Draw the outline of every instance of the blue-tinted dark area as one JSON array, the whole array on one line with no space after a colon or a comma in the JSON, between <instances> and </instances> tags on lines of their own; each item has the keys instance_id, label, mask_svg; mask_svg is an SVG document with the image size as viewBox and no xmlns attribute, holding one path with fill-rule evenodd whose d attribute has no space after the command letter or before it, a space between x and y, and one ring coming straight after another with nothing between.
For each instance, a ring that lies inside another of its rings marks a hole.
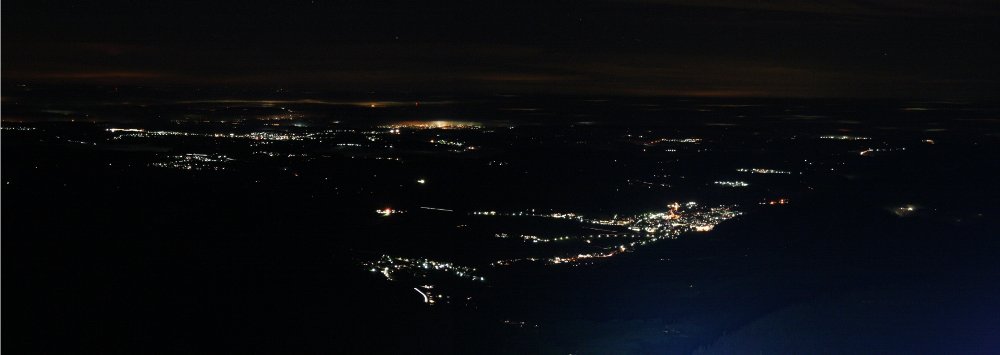
<instances>
[{"instance_id":1,"label":"blue-tinted dark area","mask_svg":"<svg viewBox=\"0 0 1000 355\"><path fill-rule=\"evenodd\" d=\"M1000 190L1000 106L996 102L817 99L660 98L615 96L433 95L271 90L5 85L3 94L2 185L5 350L20 353L670 353L995 353L1000 350Z\"/></svg>"}]
</instances>

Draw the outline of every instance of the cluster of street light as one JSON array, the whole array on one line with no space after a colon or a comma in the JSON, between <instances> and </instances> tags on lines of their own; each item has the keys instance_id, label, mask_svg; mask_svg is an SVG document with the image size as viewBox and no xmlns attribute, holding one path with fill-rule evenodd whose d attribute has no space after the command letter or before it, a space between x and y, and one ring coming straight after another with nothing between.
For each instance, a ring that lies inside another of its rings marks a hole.
<instances>
[{"instance_id":1,"label":"cluster of street light","mask_svg":"<svg viewBox=\"0 0 1000 355\"><path fill-rule=\"evenodd\" d=\"M446 120L438 120L434 121L403 121L387 125L379 126L379 128L385 128L396 131L393 133L399 133L400 129L422 130L427 129L461 130L479 129L483 128L482 123L468 121Z\"/></svg>"},{"instance_id":2,"label":"cluster of street light","mask_svg":"<svg viewBox=\"0 0 1000 355\"><path fill-rule=\"evenodd\" d=\"M789 171L778 170L765 168L741 168L736 170L739 172L749 173L756 174L791 174L791 172Z\"/></svg>"},{"instance_id":3,"label":"cluster of street light","mask_svg":"<svg viewBox=\"0 0 1000 355\"><path fill-rule=\"evenodd\" d=\"M377 259L363 264L371 272L381 274L387 281L401 281L415 284L413 289L423 297L423 301L429 305L433 305L440 302L446 302L452 298L439 291L440 287L430 283L438 276L448 276L468 281L485 282L485 278L477 274L477 269L470 267L457 265L449 262L444 262L421 258L410 258L382 255Z\"/></svg>"},{"instance_id":4,"label":"cluster of street light","mask_svg":"<svg viewBox=\"0 0 1000 355\"><path fill-rule=\"evenodd\" d=\"M731 187L745 187L749 186L749 183L742 181L715 181L714 184L722 186Z\"/></svg>"},{"instance_id":5,"label":"cluster of street light","mask_svg":"<svg viewBox=\"0 0 1000 355\"><path fill-rule=\"evenodd\" d=\"M187 154L170 156L167 161L151 163L155 167L197 171L206 170L225 170L225 165L233 159L221 154L205 154L191 153Z\"/></svg>"},{"instance_id":6,"label":"cluster of street light","mask_svg":"<svg viewBox=\"0 0 1000 355\"><path fill-rule=\"evenodd\" d=\"M543 243L576 240L581 240L589 244L596 240L608 238L623 238L632 240L602 246L598 245L590 247L593 251L547 257L508 259L494 261L491 266L504 266L524 261L541 261L547 264L559 264L576 263L590 259L606 258L633 251L636 248L663 239L675 239L680 235L687 232L702 232L711 231L717 224L742 214L729 206L703 207L694 202L689 202L684 204L676 203L670 205L670 210L663 212L653 212L623 217L614 216L608 219L588 219L581 215L570 213L518 213L474 212L473 215L491 216L534 217L554 218L575 220L581 223L616 226L623 227L626 231L592 235L566 236L547 238L530 235L519 235L520 239L533 243ZM510 238L506 233L497 233L496 238Z\"/></svg>"},{"instance_id":7,"label":"cluster of street light","mask_svg":"<svg viewBox=\"0 0 1000 355\"><path fill-rule=\"evenodd\" d=\"M648 146L655 145L663 143L699 143L703 140L699 138L662 138L654 140L648 141L643 144Z\"/></svg>"},{"instance_id":8,"label":"cluster of street light","mask_svg":"<svg viewBox=\"0 0 1000 355\"><path fill-rule=\"evenodd\" d=\"M868 137L859 136L841 135L824 135L826 136L822 136L818 137L821 139L838 140L869 140L872 138Z\"/></svg>"},{"instance_id":9,"label":"cluster of street light","mask_svg":"<svg viewBox=\"0 0 1000 355\"><path fill-rule=\"evenodd\" d=\"M424 258L414 258L396 257L388 255L382 255L381 257L373 261L365 263L366 266L370 267L370 271L381 273L386 279L391 281L395 279L395 275L402 273L414 278L426 278L433 274L448 275L472 281L485 281L485 278L476 274L476 268L457 265L449 262L444 262L432 260Z\"/></svg>"},{"instance_id":10,"label":"cluster of street light","mask_svg":"<svg viewBox=\"0 0 1000 355\"><path fill-rule=\"evenodd\" d=\"M477 147L466 144L467 143L452 140L438 139L431 139L429 142L432 144L448 147L457 148L453 150L458 152L462 151L475 150Z\"/></svg>"},{"instance_id":11,"label":"cluster of street light","mask_svg":"<svg viewBox=\"0 0 1000 355\"><path fill-rule=\"evenodd\" d=\"M906 150L905 146L900 148L870 148L863 150L859 152L859 155L864 156L871 155L872 153L881 152L901 151L905 151Z\"/></svg>"},{"instance_id":12,"label":"cluster of street light","mask_svg":"<svg viewBox=\"0 0 1000 355\"><path fill-rule=\"evenodd\" d=\"M130 138L142 138L172 136L191 137L221 138L232 139L245 139L257 141L297 141L314 139L319 138L323 132L302 133L273 131L259 131L244 133L237 133L233 132L225 133L203 133L176 131L158 130L147 130L140 128L109 128L105 130L115 134L112 139L119 140Z\"/></svg>"}]
</instances>

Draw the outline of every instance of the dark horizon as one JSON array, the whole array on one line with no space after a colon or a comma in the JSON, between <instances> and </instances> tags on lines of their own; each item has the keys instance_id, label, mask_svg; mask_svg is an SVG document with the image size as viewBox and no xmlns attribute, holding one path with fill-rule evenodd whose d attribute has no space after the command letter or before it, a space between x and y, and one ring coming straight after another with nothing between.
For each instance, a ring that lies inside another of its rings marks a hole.
<instances>
[{"instance_id":1,"label":"dark horizon","mask_svg":"<svg viewBox=\"0 0 1000 355\"><path fill-rule=\"evenodd\" d=\"M347 92L490 93L638 96L858 98L935 99L952 100L993 98L1000 94L1000 52L994 42L1000 35L1000 5L984 2L826 2L765 1L750 4L728 1L611 1L474 4L451 3L428 5L399 2L362 5L309 0L283 3L131 3L123 1L94 3L48 1L8 3L4 32L4 84L188 86L211 87L320 89Z\"/></svg>"}]
</instances>

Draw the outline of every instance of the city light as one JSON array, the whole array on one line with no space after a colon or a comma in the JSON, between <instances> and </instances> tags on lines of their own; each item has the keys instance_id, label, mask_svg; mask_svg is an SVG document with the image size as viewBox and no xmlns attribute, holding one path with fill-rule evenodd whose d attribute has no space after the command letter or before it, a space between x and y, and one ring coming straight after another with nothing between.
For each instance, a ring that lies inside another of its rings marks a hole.
<instances>
[{"instance_id":1,"label":"city light","mask_svg":"<svg viewBox=\"0 0 1000 355\"><path fill-rule=\"evenodd\" d=\"M842 140L869 140L872 138L868 137L857 136L843 135L828 135L824 136L820 136L819 139Z\"/></svg>"},{"instance_id":2,"label":"city light","mask_svg":"<svg viewBox=\"0 0 1000 355\"><path fill-rule=\"evenodd\" d=\"M448 281L440 279L443 277L478 283L482 283L486 281L485 277L479 275L476 268L457 265L449 262L444 262L421 258L410 258L382 255L378 259L361 264L371 272L382 275L387 281L396 282L407 282L413 284L413 288L423 297L424 303L431 305L441 302L448 302L452 297L443 293L440 286L430 283L434 281Z\"/></svg>"},{"instance_id":3,"label":"city light","mask_svg":"<svg viewBox=\"0 0 1000 355\"><path fill-rule=\"evenodd\" d=\"M390 208L387 207L387 208L376 210L376 213L386 217L396 214L404 213L405 211L398 210Z\"/></svg>"},{"instance_id":4,"label":"city light","mask_svg":"<svg viewBox=\"0 0 1000 355\"><path fill-rule=\"evenodd\" d=\"M706 232L711 230L718 224L742 214L729 206L706 208L692 201L684 204L676 203L669 205L670 210L662 212L653 212L631 216L596 219L590 219L578 214L557 212L551 213L522 212L498 213L494 211L482 212L471 212L473 216L508 217L534 217L572 220L585 225L603 225L620 227L624 230L598 234L568 235L549 237L520 234L516 238L531 244L562 242L581 242L592 245L594 242L619 240L619 242L603 243L602 251L545 257L505 259L494 261L491 266L506 266L525 261L542 261L548 264L572 264L593 259L607 258L633 251L635 248L664 239L675 239L680 235L687 232ZM512 235L505 233L496 233L495 238L510 239Z\"/></svg>"},{"instance_id":5,"label":"city light","mask_svg":"<svg viewBox=\"0 0 1000 355\"><path fill-rule=\"evenodd\" d=\"M155 167L185 170L225 170L227 163L234 160L223 154L208 154L188 153L190 154L176 155L169 156L166 161L152 163L151 165Z\"/></svg>"},{"instance_id":6,"label":"city light","mask_svg":"<svg viewBox=\"0 0 1000 355\"><path fill-rule=\"evenodd\" d=\"M741 168L736 170L739 172L746 172L754 174L791 174L791 172L787 171L771 169L763 168Z\"/></svg>"},{"instance_id":7,"label":"city light","mask_svg":"<svg viewBox=\"0 0 1000 355\"><path fill-rule=\"evenodd\" d=\"M714 184L722 186L731 187L745 187L749 186L749 183L742 181L715 181Z\"/></svg>"}]
</instances>

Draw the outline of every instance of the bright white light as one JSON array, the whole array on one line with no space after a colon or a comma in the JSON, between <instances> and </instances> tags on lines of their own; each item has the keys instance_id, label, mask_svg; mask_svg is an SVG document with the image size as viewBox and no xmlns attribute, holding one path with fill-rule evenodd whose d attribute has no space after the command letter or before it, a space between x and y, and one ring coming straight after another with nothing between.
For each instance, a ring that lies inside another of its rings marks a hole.
<instances>
[{"instance_id":1,"label":"bright white light","mask_svg":"<svg viewBox=\"0 0 1000 355\"><path fill-rule=\"evenodd\" d=\"M417 288L412 288L416 291L422 295L425 303L430 303L431 300L429 298L426 294L419 289Z\"/></svg>"}]
</instances>

